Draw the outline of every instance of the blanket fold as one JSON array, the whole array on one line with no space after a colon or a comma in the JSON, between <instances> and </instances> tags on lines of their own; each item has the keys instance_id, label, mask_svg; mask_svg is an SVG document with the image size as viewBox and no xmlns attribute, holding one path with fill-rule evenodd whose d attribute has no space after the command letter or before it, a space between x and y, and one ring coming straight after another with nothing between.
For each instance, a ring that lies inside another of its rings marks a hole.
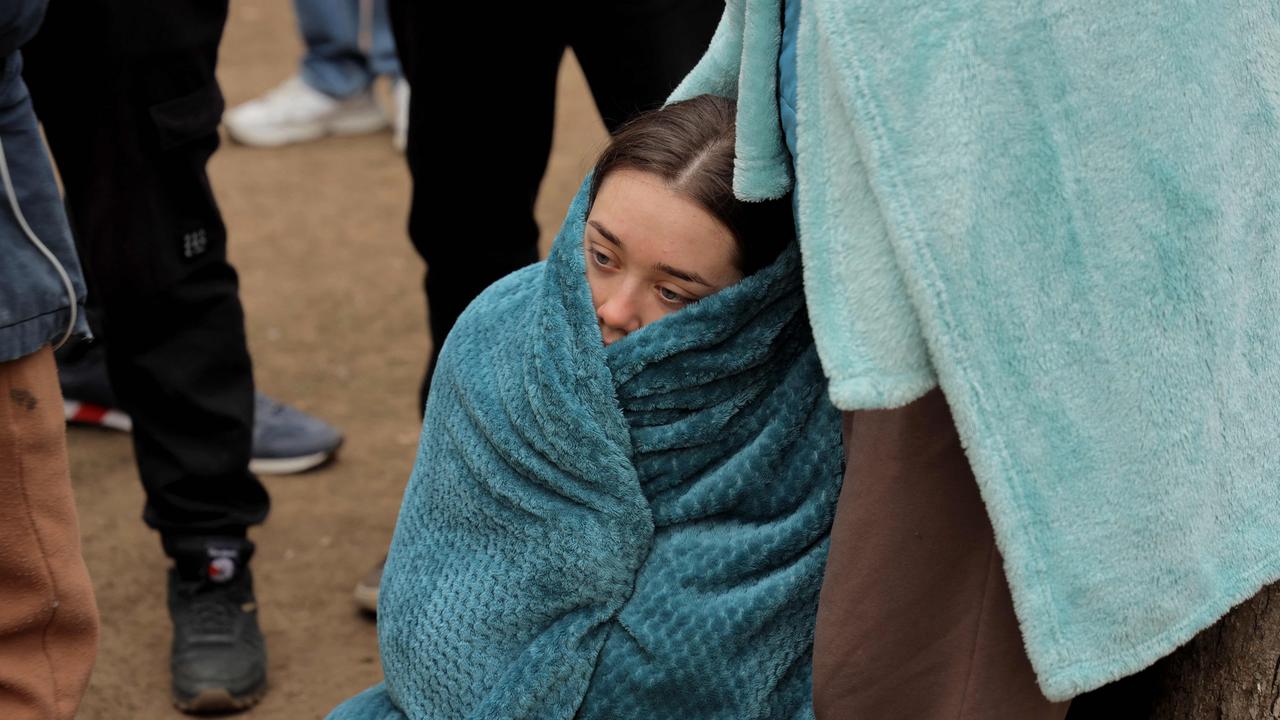
<instances>
[{"instance_id":1,"label":"blanket fold","mask_svg":"<svg viewBox=\"0 0 1280 720\"><path fill-rule=\"evenodd\" d=\"M791 245L771 267L604 347L586 283L582 243L590 176L575 198L547 261L514 273L485 291L465 312L447 339L433 381L419 453L405 496L381 589L378 626L386 682L335 709L332 720L386 718L390 708L410 718L811 719L810 659L817 598L841 473L839 414L828 401L804 306L798 248Z\"/></svg>"},{"instance_id":2,"label":"blanket fold","mask_svg":"<svg viewBox=\"0 0 1280 720\"><path fill-rule=\"evenodd\" d=\"M801 0L796 48L796 191L809 311L834 402L844 410L892 407L920 396L937 380L947 397L997 536L1031 663L1048 698L1064 699L1136 671L1161 658L1280 575L1280 301L1280 50L1280 17L1270 5L1252 3L975 0L897 3L868 0ZM671 99L728 89L739 98L739 153L777 146L776 90L763 74L773 61L779 0L730 0L711 46ZM769 175L740 160L734 190L744 199L773 197Z\"/></svg>"}]
</instances>

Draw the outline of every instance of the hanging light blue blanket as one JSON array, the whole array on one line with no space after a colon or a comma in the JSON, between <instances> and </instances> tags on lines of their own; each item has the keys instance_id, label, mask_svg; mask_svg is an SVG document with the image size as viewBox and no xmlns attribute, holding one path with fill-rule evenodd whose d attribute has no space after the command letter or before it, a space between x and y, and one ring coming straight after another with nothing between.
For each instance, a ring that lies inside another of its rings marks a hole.
<instances>
[{"instance_id":1,"label":"hanging light blue blanket","mask_svg":"<svg viewBox=\"0 0 1280 720\"><path fill-rule=\"evenodd\" d=\"M517 272L491 287L470 306L448 337L433 381L418 457L402 506L381 589L378 623L385 682L337 707L330 720L505 718L611 720L811 720L811 649L818 594L842 471L839 414L829 403L803 300L798 250L793 243L771 267L604 347L587 287L582 246L589 176L574 200L548 261Z\"/></svg>"},{"instance_id":2,"label":"hanging light blue blanket","mask_svg":"<svg viewBox=\"0 0 1280 720\"><path fill-rule=\"evenodd\" d=\"M1047 697L1061 700L1138 670L1165 655L1280 575L1280 16L1274 3L973 0L800 0L792 66L795 78L795 186L808 306L834 403L845 410L900 406L939 383L947 396L999 542L1029 657ZM793 181L778 107L781 0L730 0L711 46L671 99L714 93L738 98L735 192L743 199L778 198Z\"/></svg>"}]
</instances>

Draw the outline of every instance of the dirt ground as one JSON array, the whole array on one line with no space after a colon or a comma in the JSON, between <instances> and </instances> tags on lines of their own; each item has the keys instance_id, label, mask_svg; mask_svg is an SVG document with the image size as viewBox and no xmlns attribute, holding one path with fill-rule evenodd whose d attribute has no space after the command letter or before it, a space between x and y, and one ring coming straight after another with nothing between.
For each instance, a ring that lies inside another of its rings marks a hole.
<instances>
[{"instance_id":1,"label":"dirt ground","mask_svg":"<svg viewBox=\"0 0 1280 720\"><path fill-rule=\"evenodd\" d=\"M257 382L268 393L334 423L346 433L346 443L337 462L311 474L264 478L274 505L269 521L250 535L258 545L254 565L262 627L268 642L270 692L259 706L239 717L261 720L321 718L338 702L381 680L374 623L357 611L350 596L354 583L385 553L418 438L417 387L428 348L420 263L405 234L410 182L403 158L393 150L389 132L271 150L224 144L211 163L212 180L229 229L232 259L239 271ZM171 631L165 607L165 561L157 536L140 521L143 498L127 435L71 428L68 439L86 559L95 584L102 618L102 646L79 717L89 720L146 720L184 717L169 705L168 645ZM289 2L234 0L218 71L229 106L248 100L294 73L301 49ZM606 137L577 66L568 54L561 72L555 145L536 211L546 247L593 156ZM441 130L466 119L441 113Z\"/></svg>"}]
</instances>

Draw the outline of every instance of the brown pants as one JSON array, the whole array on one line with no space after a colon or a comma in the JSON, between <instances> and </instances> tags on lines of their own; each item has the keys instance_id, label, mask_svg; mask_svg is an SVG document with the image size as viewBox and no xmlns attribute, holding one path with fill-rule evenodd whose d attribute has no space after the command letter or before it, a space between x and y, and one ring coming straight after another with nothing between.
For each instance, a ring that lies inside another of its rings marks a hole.
<instances>
[{"instance_id":1,"label":"brown pants","mask_svg":"<svg viewBox=\"0 0 1280 720\"><path fill-rule=\"evenodd\" d=\"M79 531L68 470L62 402L52 351L46 349L0 365L0 719L72 719L86 687L97 647L98 616L88 573L80 552Z\"/></svg>"},{"instance_id":2,"label":"brown pants","mask_svg":"<svg viewBox=\"0 0 1280 720\"><path fill-rule=\"evenodd\" d=\"M1062 720L1070 702L1052 703L1042 697L1025 651L990 523L942 392L935 390L914 403L894 410L845 413L843 432L848 463L831 536L831 547L819 604L814 655L815 710L818 720Z\"/></svg>"}]
</instances>

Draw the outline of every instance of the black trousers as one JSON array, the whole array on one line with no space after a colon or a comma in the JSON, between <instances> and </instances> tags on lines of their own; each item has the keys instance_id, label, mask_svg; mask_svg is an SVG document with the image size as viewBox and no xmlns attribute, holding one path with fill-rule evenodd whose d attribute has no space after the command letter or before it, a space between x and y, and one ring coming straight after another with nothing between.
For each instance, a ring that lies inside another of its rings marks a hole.
<instances>
[{"instance_id":1,"label":"black trousers","mask_svg":"<svg viewBox=\"0 0 1280 720\"><path fill-rule=\"evenodd\" d=\"M433 347L419 401L423 409L438 352L459 314L485 287L507 274L537 260L539 230L532 211L551 148L558 66L566 47L572 47L587 79L597 107L610 133L639 112L659 107L706 50L724 7L723 0L650 0L565 3L512 3L496 7L482 3L426 3L419 0L390 0L389 9L404 74L412 88L407 155L414 184L408 234L428 267L425 285ZM459 42L441 42L442 33L465 39Z\"/></svg>"},{"instance_id":2,"label":"black trousers","mask_svg":"<svg viewBox=\"0 0 1280 720\"><path fill-rule=\"evenodd\" d=\"M42 30L24 50L27 83L65 189L68 212L87 279L95 332L105 336L108 371L120 404L133 418L135 454L147 497L143 519L161 532L170 554L188 538L205 535L244 536L247 527L266 518L269 495L248 469L253 427L253 383L236 274L226 258L226 232L204 168L219 142L217 130L224 104L213 72L227 11L227 0L52 0Z\"/></svg>"}]
</instances>

